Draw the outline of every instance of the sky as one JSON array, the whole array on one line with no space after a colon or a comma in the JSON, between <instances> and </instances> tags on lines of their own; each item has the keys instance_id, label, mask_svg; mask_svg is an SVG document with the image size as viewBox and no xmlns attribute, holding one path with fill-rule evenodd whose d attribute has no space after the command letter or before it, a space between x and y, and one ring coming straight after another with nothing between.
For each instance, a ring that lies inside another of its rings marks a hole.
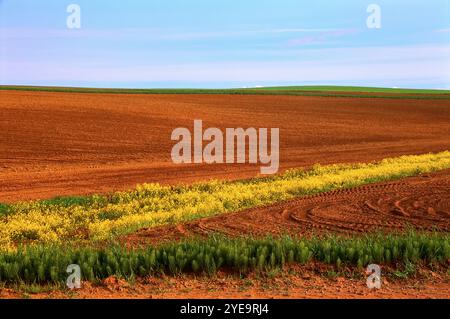
<instances>
[{"instance_id":1,"label":"sky","mask_svg":"<svg viewBox=\"0 0 450 319\"><path fill-rule=\"evenodd\" d=\"M219 0L119 0L0 0L0 85L40 85L139 88L199 88L216 88L288 85L351 85L389 87L450 89L450 0L444 0L310 0L249 0L241 1ZM74 3L80 7L80 28L69 28L67 6ZM367 20L371 13L366 10L372 3L380 7L380 28L368 28Z\"/></svg>"}]
</instances>

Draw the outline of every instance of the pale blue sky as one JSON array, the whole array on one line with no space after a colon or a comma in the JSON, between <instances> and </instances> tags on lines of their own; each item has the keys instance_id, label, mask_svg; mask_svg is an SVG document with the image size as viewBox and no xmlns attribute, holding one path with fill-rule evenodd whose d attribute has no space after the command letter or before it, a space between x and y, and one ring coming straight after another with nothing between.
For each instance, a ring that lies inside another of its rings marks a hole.
<instances>
[{"instance_id":1,"label":"pale blue sky","mask_svg":"<svg viewBox=\"0 0 450 319\"><path fill-rule=\"evenodd\" d=\"M323 84L426 88L450 88L450 0L347 0L343 1L327 0L248 0L244 1L206 0L131 0L127 1L99 0L0 0L0 84L84 86L99 87L246 87L270 85L300 85ZM381 29L366 28L367 8L372 2L380 5L382 12ZM68 29L66 8L71 2L81 6L81 30Z\"/></svg>"}]
</instances>

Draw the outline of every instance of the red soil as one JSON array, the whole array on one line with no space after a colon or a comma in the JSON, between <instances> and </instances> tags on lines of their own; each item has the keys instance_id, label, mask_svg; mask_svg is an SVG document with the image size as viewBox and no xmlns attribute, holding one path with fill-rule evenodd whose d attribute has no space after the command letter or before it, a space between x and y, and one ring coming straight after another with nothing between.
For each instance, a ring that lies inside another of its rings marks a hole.
<instances>
[{"instance_id":1,"label":"red soil","mask_svg":"<svg viewBox=\"0 0 450 319\"><path fill-rule=\"evenodd\" d=\"M437 230L443 232L450 232L450 170L427 175L408 178L398 181L372 184L352 189L335 191L301 198L268 206L196 220L183 224L144 229L123 237L121 241L129 245L153 244L165 241L171 241L193 236L206 236L213 233L221 233L229 236L252 235L257 236L290 234L296 236L306 236L314 234L337 233L348 235L364 234L375 231L392 232L404 231L409 228L426 231Z\"/></svg>"},{"instance_id":2,"label":"red soil","mask_svg":"<svg viewBox=\"0 0 450 319\"><path fill-rule=\"evenodd\" d=\"M381 276L382 284L380 289L369 289L366 284L367 275L362 271L349 276L336 275L332 268L321 265L310 264L305 266L293 265L270 275L263 275L254 273L242 278L221 272L214 277L186 275L174 277L169 276L141 278L132 283L113 277L105 279L102 283L97 285L84 281L80 290L53 290L49 292L33 293L25 293L14 289L0 288L0 299L9 298L86 298L107 299L111 298L140 299L146 298L157 299L197 299L202 298L223 299L250 299L254 298L263 299L268 298L287 299L291 298L300 299L320 299L324 298L343 299L386 299L417 298L426 299L431 298L450 299L450 286L449 277L443 269L437 270L419 269L415 276L407 280L395 278L390 271L383 268Z\"/></svg>"},{"instance_id":3,"label":"red soil","mask_svg":"<svg viewBox=\"0 0 450 319\"><path fill-rule=\"evenodd\" d=\"M260 165L176 165L171 162L170 153L173 143L169 137L175 127L192 127L194 119L202 119L205 127L280 127L281 170L293 167L306 167L315 163L364 162L399 155L442 151L450 149L450 100L386 99L280 96L228 95L181 95L93 94L16 91L0 91L0 202L45 198L61 195L99 193L132 188L138 183L149 182L176 183L218 178L230 179L251 177L258 174Z\"/></svg>"}]
</instances>

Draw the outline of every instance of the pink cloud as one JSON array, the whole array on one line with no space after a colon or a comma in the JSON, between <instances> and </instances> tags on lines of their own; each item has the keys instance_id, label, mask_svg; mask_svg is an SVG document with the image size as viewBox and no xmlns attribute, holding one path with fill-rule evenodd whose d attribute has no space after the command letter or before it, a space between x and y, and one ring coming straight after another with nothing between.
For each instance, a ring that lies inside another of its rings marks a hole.
<instances>
[{"instance_id":1,"label":"pink cloud","mask_svg":"<svg viewBox=\"0 0 450 319\"><path fill-rule=\"evenodd\" d=\"M337 38L358 33L359 31L356 29L344 29L340 30L336 30L326 31L319 33L315 35L310 35L302 37L289 40L288 45L291 46L300 46L316 44L322 44L334 38Z\"/></svg>"}]
</instances>

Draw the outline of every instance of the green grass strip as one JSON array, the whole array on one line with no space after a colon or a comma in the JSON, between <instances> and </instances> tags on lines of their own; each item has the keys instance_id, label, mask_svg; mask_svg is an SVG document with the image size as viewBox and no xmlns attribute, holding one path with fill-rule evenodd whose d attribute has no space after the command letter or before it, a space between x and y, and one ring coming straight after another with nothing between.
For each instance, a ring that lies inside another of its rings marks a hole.
<instances>
[{"instance_id":1,"label":"green grass strip","mask_svg":"<svg viewBox=\"0 0 450 319\"><path fill-rule=\"evenodd\" d=\"M230 239L222 236L213 236L208 239L196 239L154 247L149 247L131 250L120 246L114 246L100 249L57 246L46 246L21 248L13 252L0 252L0 282L9 283L64 283L67 277L66 269L71 264L78 264L81 269L82 280L96 281L113 275L126 278L140 277L162 273L170 274L193 273L213 274L222 269L242 274L254 270L265 271L289 264L303 264L314 261L335 265L339 268L345 265L363 267L371 263L391 265L398 263L436 263L445 265L450 257L450 236L446 234L431 233L421 234L412 232L402 235L374 235L356 238L333 237L301 239L289 237L257 239L251 238Z\"/></svg>"},{"instance_id":2,"label":"green grass strip","mask_svg":"<svg viewBox=\"0 0 450 319\"><path fill-rule=\"evenodd\" d=\"M9 205L0 203L0 216L5 215L7 215L9 213L10 209Z\"/></svg>"},{"instance_id":3,"label":"green grass strip","mask_svg":"<svg viewBox=\"0 0 450 319\"><path fill-rule=\"evenodd\" d=\"M450 90L424 89L416 89L394 88L374 87L352 86L276 86L274 87L269 87L253 88L248 90L259 90L268 91L272 90L279 91L291 91L332 92L344 92L361 93L359 92L368 93L379 93L402 94L450 94Z\"/></svg>"}]
</instances>

